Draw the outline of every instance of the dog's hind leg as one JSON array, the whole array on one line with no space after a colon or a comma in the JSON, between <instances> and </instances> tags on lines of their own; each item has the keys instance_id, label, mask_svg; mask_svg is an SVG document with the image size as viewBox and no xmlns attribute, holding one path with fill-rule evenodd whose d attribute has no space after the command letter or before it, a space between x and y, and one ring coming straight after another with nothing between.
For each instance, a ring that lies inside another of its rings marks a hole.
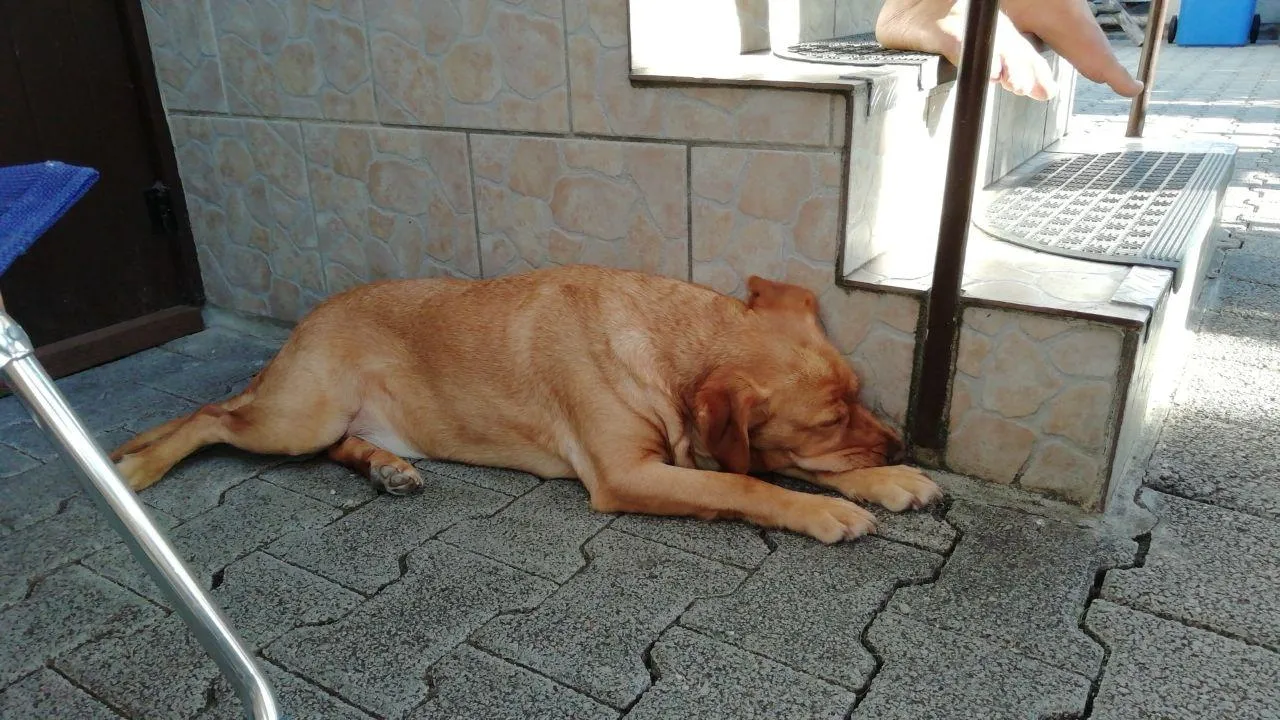
<instances>
[{"instance_id":1,"label":"dog's hind leg","mask_svg":"<svg viewBox=\"0 0 1280 720\"><path fill-rule=\"evenodd\" d=\"M404 459L389 451L373 444L365 439L353 436L346 436L339 442L328 449L328 458L348 467L366 477L376 486L393 495L408 495L422 488L423 480L418 471Z\"/></svg>"},{"instance_id":2,"label":"dog's hind leg","mask_svg":"<svg viewBox=\"0 0 1280 720\"><path fill-rule=\"evenodd\" d=\"M130 441L116 451L117 468L135 491L151 486L180 461L203 447L223 443L251 452L265 454L300 455L315 453L337 442L345 433L359 402L348 389L315 382L309 373L284 372L253 385L243 393L224 402L207 405L190 415L155 429L149 442Z\"/></svg>"}]
</instances>

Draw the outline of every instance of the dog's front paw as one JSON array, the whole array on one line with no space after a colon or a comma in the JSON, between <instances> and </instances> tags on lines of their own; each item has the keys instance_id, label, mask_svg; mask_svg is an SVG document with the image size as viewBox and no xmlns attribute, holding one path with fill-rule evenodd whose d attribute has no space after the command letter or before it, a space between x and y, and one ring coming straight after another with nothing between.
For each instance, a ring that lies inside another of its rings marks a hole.
<instances>
[{"instance_id":1,"label":"dog's front paw","mask_svg":"<svg viewBox=\"0 0 1280 720\"><path fill-rule=\"evenodd\" d=\"M390 494L403 496L413 494L422 488L423 481L419 473L412 466L408 466L406 471L390 465L382 465L371 468L370 476L377 485Z\"/></svg>"},{"instance_id":2,"label":"dog's front paw","mask_svg":"<svg viewBox=\"0 0 1280 720\"><path fill-rule=\"evenodd\" d=\"M797 507L798 515L791 529L813 537L826 545L876 532L875 518L870 512L851 502L842 499L820 495L810 495L806 501Z\"/></svg>"},{"instance_id":3,"label":"dog's front paw","mask_svg":"<svg viewBox=\"0 0 1280 720\"><path fill-rule=\"evenodd\" d=\"M904 464L873 469L875 482L869 483L865 489L865 498L895 512L923 508L942 498L942 491L937 484L919 469Z\"/></svg>"}]
</instances>

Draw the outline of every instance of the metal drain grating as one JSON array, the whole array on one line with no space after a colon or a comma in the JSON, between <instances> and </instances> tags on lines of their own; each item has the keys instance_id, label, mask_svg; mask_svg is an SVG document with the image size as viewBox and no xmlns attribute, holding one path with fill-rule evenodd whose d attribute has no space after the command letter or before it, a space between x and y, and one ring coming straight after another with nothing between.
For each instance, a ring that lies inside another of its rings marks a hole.
<instances>
[{"instance_id":1,"label":"metal drain grating","mask_svg":"<svg viewBox=\"0 0 1280 720\"><path fill-rule=\"evenodd\" d=\"M1179 268L1188 250L1199 242L1194 230L1206 203L1216 194L1218 180L1230 163L1230 155L1210 152L1129 151L1085 154L1054 154L1056 158L1031 174L1007 179L988 192L986 207L975 219L976 226L1002 240L1049 253L1113 263Z\"/></svg>"},{"instance_id":2,"label":"metal drain grating","mask_svg":"<svg viewBox=\"0 0 1280 720\"><path fill-rule=\"evenodd\" d=\"M873 33L867 33L796 44L780 51L775 51L776 55L789 59L820 63L866 66L893 65L921 65L938 59L937 55L925 53L886 49L877 42Z\"/></svg>"}]
</instances>

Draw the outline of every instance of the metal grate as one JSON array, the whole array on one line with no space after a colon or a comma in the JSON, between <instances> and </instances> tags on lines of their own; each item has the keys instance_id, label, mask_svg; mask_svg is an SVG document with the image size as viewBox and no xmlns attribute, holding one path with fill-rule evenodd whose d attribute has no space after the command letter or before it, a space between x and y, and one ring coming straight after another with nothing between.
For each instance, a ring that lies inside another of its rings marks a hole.
<instances>
[{"instance_id":1,"label":"metal grate","mask_svg":"<svg viewBox=\"0 0 1280 720\"><path fill-rule=\"evenodd\" d=\"M1179 268L1188 249L1197 243L1192 228L1206 201L1216 192L1215 181L1230 157L1222 153L1129 151L1094 154L1062 154L1033 173L1001 183L988 194L989 201L974 222L984 231L1003 240L1050 253L1116 263Z\"/></svg>"},{"instance_id":2,"label":"metal grate","mask_svg":"<svg viewBox=\"0 0 1280 720\"><path fill-rule=\"evenodd\" d=\"M932 61L936 61L938 56L926 53L887 49L877 42L873 33L867 33L796 44L774 54L785 58L810 62L867 66L890 65L920 65Z\"/></svg>"}]
</instances>

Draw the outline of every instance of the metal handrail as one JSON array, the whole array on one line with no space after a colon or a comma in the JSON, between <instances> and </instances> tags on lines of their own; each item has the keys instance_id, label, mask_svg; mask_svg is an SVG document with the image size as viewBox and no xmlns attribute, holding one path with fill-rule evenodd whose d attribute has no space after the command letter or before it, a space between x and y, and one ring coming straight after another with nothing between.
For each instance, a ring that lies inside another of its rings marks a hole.
<instances>
[{"instance_id":1,"label":"metal handrail","mask_svg":"<svg viewBox=\"0 0 1280 720\"><path fill-rule=\"evenodd\" d=\"M945 443L944 413L948 403L948 387L959 334L959 302L982 138L983 124L998 11L998 0L969 0L958 80L933 277L926 308L926 327L915 404L909 424L909 443L913 448L940 451Z\"/></svg>"}]
</instances>

